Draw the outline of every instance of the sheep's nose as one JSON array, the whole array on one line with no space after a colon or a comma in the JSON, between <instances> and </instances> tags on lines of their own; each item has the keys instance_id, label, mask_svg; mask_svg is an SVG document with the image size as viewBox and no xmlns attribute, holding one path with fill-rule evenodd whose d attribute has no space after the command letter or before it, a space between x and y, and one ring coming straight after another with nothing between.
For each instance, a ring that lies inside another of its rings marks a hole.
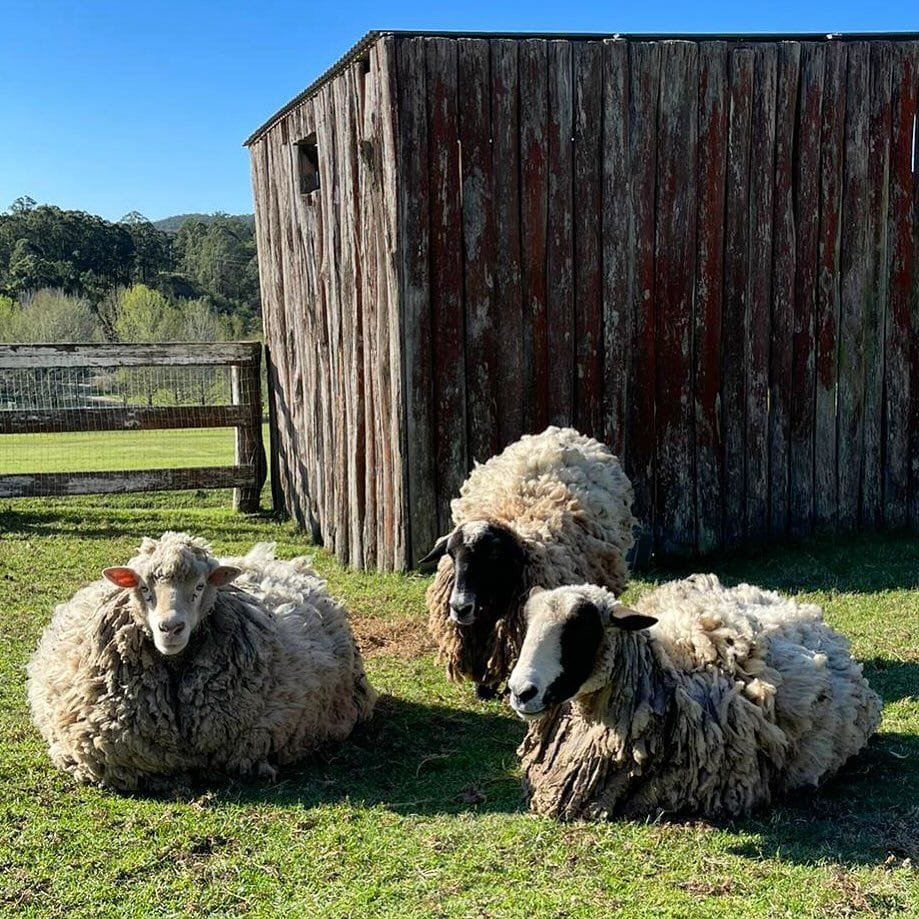
<instances>
[{"instance_id":1,"label":"sheep's nose","mask_svg":"<svg viewBox=\"0 0 919 919\"><path fill-rule=\"evenodd\" d=\"M159 631L169 635L180 635L184 630L185 626L185 622L173 623L165 622L161 622L157 625Z\"/></svg>"},{"instance_id":2,"label":"sheep's nose","mask_svg":"<svg viewBox=\"0 0 919 919\"><path fill-rule=\"evenodd\" d=\"M451 616L458 624L468 624L472 622L475 614L475 604L472 602L465 602L455 603L451 601L450 605L451 609Z\"/></svg>"},{"instance_id":3,"label":"sheep's nose","mask_svg":"<svg viewBox=\"0 0 919 919\"><path fill-rule=\"evenodd\" d=\"M535 697L538 691L537 687L531 683L527 683L522 687L520 691L514 691L513 695L516 702L523 704L529 701Z\"/></svg>"}]
</instances>

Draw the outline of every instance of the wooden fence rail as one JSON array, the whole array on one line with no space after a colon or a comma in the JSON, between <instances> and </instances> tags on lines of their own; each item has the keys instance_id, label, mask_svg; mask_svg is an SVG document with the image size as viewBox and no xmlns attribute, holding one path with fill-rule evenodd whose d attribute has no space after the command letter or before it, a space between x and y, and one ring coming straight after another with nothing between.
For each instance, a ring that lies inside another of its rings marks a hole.
<instances>
[{"instance_id":1,"label":"wooden fence rail","mask_svg":"<svg viewBox=\"0 0 919 919\"><path fill-rule=\"evenodd\" d=\"M233 507L245 512L257 511L267 469L263 445L260 370L261 344L257 342L122 345L118 344L82 344L0 345L0 371L69 368L182 367L231 367L232 404L183 406L116 406L73 408L0 410L0 435L225 427L236 428L234 466L90 472L28 473L0 474L0 497L56 496L168 490L234 488Z\"/></svg>"},{"instance_id":2,"label":"wooden fence rail","mask_svg":"<svg viewBox=\"0 0 919 919\"><path fill-rule=\"evenodd\" d=\"M636 512L661 554L697 554L830 528L919 525L919 190L916 144L919 43L917 36L699 39L422 35L395 33L371 39L250 139L266 332L272 352L271 384L281 407L280 475L287 508L313 523L339 557L358 566L409 567L449 525L449 503L469 469L526 432L566 423L606 441L622 458L636 489ZM316 133L320 190L307 193L297 181L297 142Z\"/></svg>"}]
</instances>

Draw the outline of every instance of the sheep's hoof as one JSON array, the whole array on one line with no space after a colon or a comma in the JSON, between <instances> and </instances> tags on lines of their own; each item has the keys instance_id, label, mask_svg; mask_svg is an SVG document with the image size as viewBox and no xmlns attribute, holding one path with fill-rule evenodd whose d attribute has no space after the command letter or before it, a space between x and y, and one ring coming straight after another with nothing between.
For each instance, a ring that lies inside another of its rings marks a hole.
<instances>
[{"instance_id":1,"label":"sheep's hoof","mask_svg":"<svg viewBox=\"0 0 919 919\"><path fill-rule=\"evenodd\" d=\"M480 701L489 701L496 698L498 694L498 690L496 685L489 684L477 683L475 686L475 692L476 698Z\"/></svg>"}]
</instances>

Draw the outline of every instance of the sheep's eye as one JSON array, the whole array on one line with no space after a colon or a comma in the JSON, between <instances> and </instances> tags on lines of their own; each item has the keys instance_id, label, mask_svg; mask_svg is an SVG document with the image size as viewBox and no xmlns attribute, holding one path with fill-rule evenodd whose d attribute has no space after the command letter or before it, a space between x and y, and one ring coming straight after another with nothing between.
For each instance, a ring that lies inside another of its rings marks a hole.
<instances>
[{"instance_id":1,"label":"sheep's eye","mask_svg":"<svg viewBox=\"0 0 919 919\"><path fill-rule=\"evenodd\" d=\"M151 591L147 584L141 582L140 587L140 591L142 595L145 599L150 599L151 595Z\"/></svg>"},{"instance_id":2,"label":"sheep's eye","mask_svg":"<svg viewBox=\"0 0 919 919\"><path fill-rule=\"evenodd\" d=\"M196 594L200 594L204 589L204 583L200 583L198 584L197 584L194 590L195 595Z\"/></svg>"}]
</instances>

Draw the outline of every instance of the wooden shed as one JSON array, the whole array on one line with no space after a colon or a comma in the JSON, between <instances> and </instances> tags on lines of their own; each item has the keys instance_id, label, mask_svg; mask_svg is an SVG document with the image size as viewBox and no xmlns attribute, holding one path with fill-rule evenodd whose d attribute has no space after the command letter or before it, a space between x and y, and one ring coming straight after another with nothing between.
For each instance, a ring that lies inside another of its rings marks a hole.
<instances>
[{"instance_id":1,"label":"wooden shed","mask_svg":"<svg viewBox=\"0 0 919 919\"><path fill-rule=\"evenodd\" d=\"M285 506L348 564L386 569L410 567L449 526L449 503L469 469L524 433L568 423L605 441L621 456L636 488L637 512L658 553L695 554L827 528L919 524L919 263L919 182L915 182L919 42L914 35L748 36L469 35L374 32L249 137L274 425L274 484Z\"/></svg>"}]
</instances>

